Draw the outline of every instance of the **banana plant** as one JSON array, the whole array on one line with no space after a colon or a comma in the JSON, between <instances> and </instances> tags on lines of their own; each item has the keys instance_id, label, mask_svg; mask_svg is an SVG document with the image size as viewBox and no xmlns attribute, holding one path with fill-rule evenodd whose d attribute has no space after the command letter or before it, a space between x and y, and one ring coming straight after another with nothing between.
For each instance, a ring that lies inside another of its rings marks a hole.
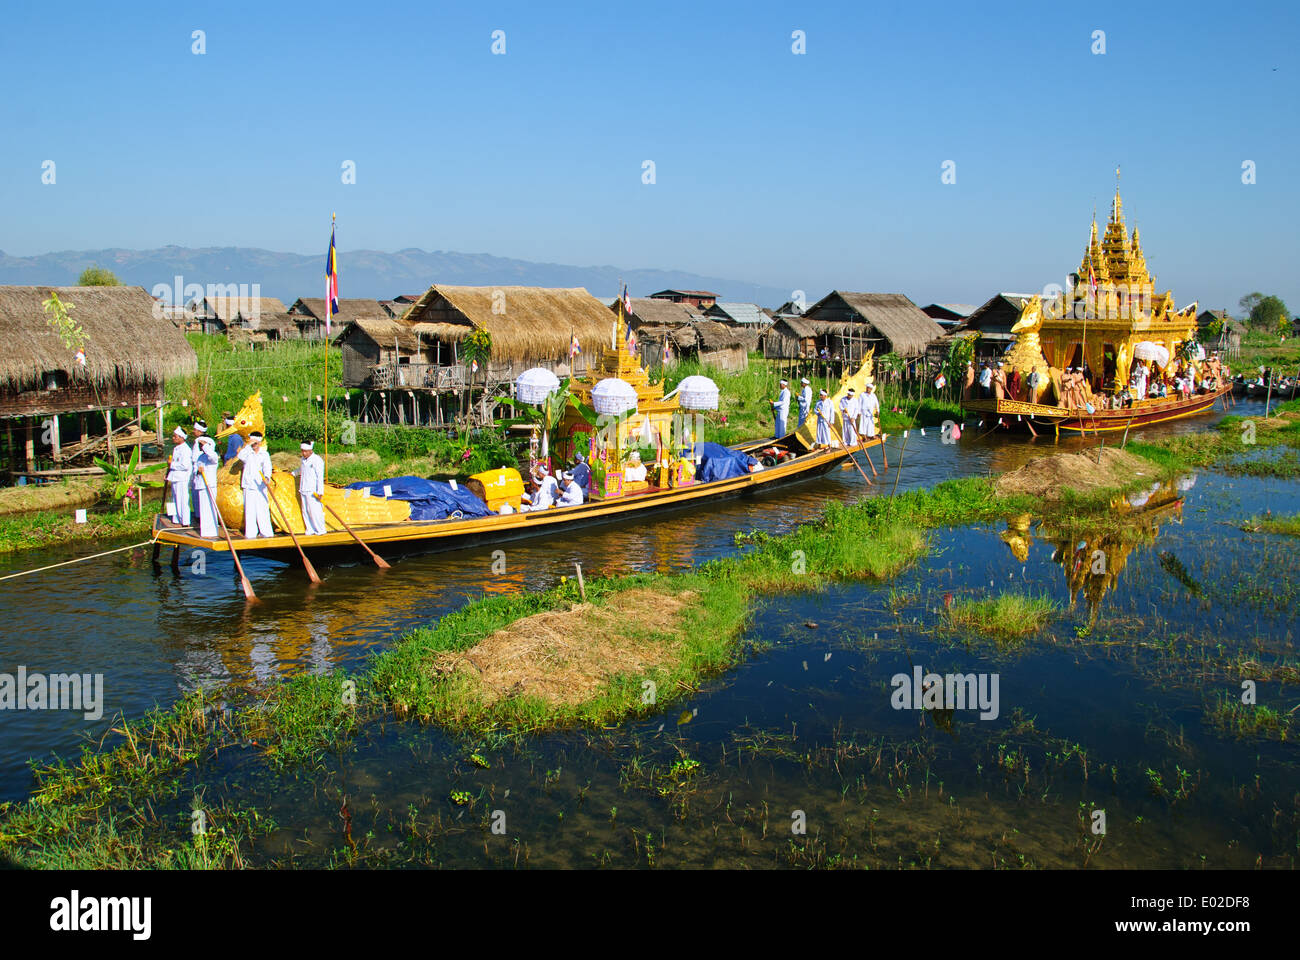
<instances>
[{"instance_id":1,"label":"banana plant","mask_svg":"<svg viewBox=\"0 0 1300 960\"><path fill-rule=\"evenodd\" d=\"M578 400L570 391L570 378L560 381L559 386L542 400L540 404L531 404L511 398L502 398L500 402L511 407L519 416L498 421L500 426L507 428L516 425L526 425L541 433L543 438L543 457L545 457L549 437L558 429L568 410L572 409L589 425L593 427L597 424L599 416L594 409Z\"/></svg>"},{"instance_id":2,"label":"banana plant","mask_svg":"<svg viewBox=\"0 0 1300 960\"><path fill-rule=\"evenodd\" d=\"M98 457L93 458L95 464L105 471L106 479L106 489L112 499L121 501L123 512L127 511L137 488L151 487L155 488L163 486L163 481L159 479L148 479L145 475L163 470L168 465L164 462L140 468L140 447L136 446L132 451L131 456L126 464L106 461Z\"/></svg>"}]
</instances>

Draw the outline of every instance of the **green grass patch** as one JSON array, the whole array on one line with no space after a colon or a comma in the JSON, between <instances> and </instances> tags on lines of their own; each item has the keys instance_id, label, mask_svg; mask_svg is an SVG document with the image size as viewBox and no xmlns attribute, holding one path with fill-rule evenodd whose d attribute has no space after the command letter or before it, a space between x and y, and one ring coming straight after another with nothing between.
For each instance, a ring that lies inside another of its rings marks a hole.
<instances>
[{"instance_id":1,"label":"green grass patch","mask_svg":"<svg viewBox=\"0 0 1300 960\"><path fill-rule=\"evenodd\" d=\"M983 635L1005 638L1020 638L1036 633L1061 612L1059 605L1046 595L1031 595L1016 593L1004 593L995 597L976 599L957 599L942 612L946 624L955 629L970 630Z\"/></svg>"},{"instance_id":2,"label":"green grass patch","mask_svg":"<svg viewBox=\"0 0 1300 960\"><path fill-rule=\"evenodd\" d=\"M98 543L119 538L136 537L147 538L151 532L154 512L147 508L142 511L133 509L129 512L88 513L87 523L76 523L74 510L70 508L24 515L0 516L0 554L58 545L86 542Z\"/></svg>"},{"instance_id":3,"label":"green grass patch","mask_svg":"<svg viewBox=\"0 0 1300 960\"><path fill-rule=\"evenodd\" d=\"M1222 695L1207 708L1207 718L1212 726L1221 733L1240 739L1260 739L1286 741L1291 737L1294 718L1292 714L1280 711L1261 704L1244 704L1236 696Z\"/></svg>"}]
</instances>

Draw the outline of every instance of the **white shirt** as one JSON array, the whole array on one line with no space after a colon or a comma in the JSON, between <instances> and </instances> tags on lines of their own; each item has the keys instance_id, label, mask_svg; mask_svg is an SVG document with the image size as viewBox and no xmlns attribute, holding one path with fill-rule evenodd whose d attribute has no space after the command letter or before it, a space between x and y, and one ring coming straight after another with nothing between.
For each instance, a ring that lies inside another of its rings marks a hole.
<instances>
[{"instance_id":1,"label":"white shirt","mask_svg":"<svg viewBox=\"0 0 1300 960\"><path fill-rule=\"evenodd\" d=\"M857 416L859 409L859 400L856 395L852 397L847 396L841 399L840 404L840 411L844 420L848 420Z\"/></svg>"},{"instance_id":2,"label":"white shirt","mask_svg":"<svg viewBox=\"0 0 1300 960\"><path fill-rule=\"evenodd\" d=\"M188 481L193 471L193 451L186 443L173 446L167 477L168 482Z\"/></svg>"},{"instance_id":3,"label":"white shirt","mask_svg":"<svg viewBox=\"0 0 1300 960\"><path fill-rule=\"evenodd\" d=\"M782 388L777 399L773 405L774 410L780 412L783 416L788 414L790 402L790 392L788 388Z\"/></svg>"},{"instance_id":4,"label":"white shirt","mask_svg":"<svg viewBox=\"0 0 1300 960\"><path fill-rule=\"evenodd\" d=\"M570 481L564 489L563 493L557 503L558 506L581 505L584 501L583 492L581 487L574 481Z\"/></svg>"},{"instance_id":5,"label":"white shirt","mask_svg":"<svg viewBox=\"0 0 1300 960\"><path fill-rule=\"evenodd\" d=\"M821 419L829 423L834 419L834 409L829 398L826 398L819 401L816 408L816 416Z\"/></svg>"},{"instance_id":6,"label":"white shirt","mask_svg":"<svg viewBox=\"0 0 1300 960\"><path fill-rule=\"evenodd\" d=\"M195 489L205 489L209 488L215 492L217 481L217 473L218 459L214 448L208 453L201 448L195 458L194 463L195 468L194 472L193 485Z\"/></svg>"},{"instance_id":7,"label":"white shirt","mask_svg":"<svg viewBox=\"0 0 1300 960\"><path fill-rule=\"evenodd\" d=\"M241 489L263 489L266 484L266 480L272 477L272 465L270 457L264 448L258 452L254 452L251 442L240 449L238 459L244 463L241 479Z\"/></svg>"},{"instance_id":8,"label":"white shirt","mask_svg":"<svg viewBox=\"0 0 1300 960\"><path fill-rule=\"evenodd\" d=\"M553 476L547 475L540 483L539 488L532 501L533 510L547 508L554 504L555 496L558 492L558 483Z\"/></svg>"},{"instance_id":9,"label":"white shirt","mask_svg":"<svg viewBox=\"0 0 1300 960\"><path fill-rule=\"evenodd\" d=\"M322 458L313 453L302 461L299 468L294 471L294 475L299 477L299 495L318 494L324 494L324 466Z\"/></svg>"},{"instance_id":10,"label":"white shirt","mask_svg":"<svg viewBox=\"0 0 1300 960\"><path fill-rule=\"evenodd\" d=\"M859 413L860 417L871 416L873 419L880 409L880 402L878 397L873 392L864 394L858 397L859 409Z\"/></svg>"},{"instance_id":11,"label":"white shirt","mask_svg":"<svg viewBox=\"0 0 1300 960\"><path fill-rule=\"evenodd\" d=\"M800 409L806 411L812 407L812 392L810 386L805 386L799 396L799 403Z\"/></svg>"}]
</instances>

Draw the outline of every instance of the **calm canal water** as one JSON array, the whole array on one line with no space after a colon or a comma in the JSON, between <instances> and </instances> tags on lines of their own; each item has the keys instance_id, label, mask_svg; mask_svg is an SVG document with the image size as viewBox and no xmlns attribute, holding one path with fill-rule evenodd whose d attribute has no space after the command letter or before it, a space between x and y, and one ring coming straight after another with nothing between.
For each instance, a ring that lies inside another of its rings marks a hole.
<instances>
[{"instance_id":1,"label":"calm canal water","mask_svg":"<svg viewBox=\"0 0 1300 960\"><path fill-rule=\"evenodd\" d=\"M1027 522L938 532L933 556L888 585L846 585L820 594L772 597L754 617L752 658L660 716L605 732L556 734L491 754L487 771L465 763L467 745L435 730L400 724L372 729L346 755L286 779L233 755L198 775L211 791L264 805L286 829L260 842L258 858L323 863L340 856L339 803L350 796L354 837L374 831L361 862L589 864L793 864L850 862L985 865L1054 864L1187 865L1295 858L1299 780L1291 743L1238 743L1209 723L1208 698L1240 682L1193 651L1222 643L1263 664L1293 658L1294 540L1240 532L1235 525L1257 512L1300 510L1300 486L1292 482L1203 476L1185 490L1155 491L1125 540L1112 532L1065 536ZM385 574L363 565L330 568L314 589L296 568L256 559L247 564L262 603L246 609L228 561L209 556L206 571L154 572L146 549L0 584L0 671L104 673L105 717L95 722L57 711L0 714L0 798L20 799L31 787L27 758L72 753L79 742L104 736L118 712L132 718L199 685L257 686L304 672L358 665L371 650L485 592L546 589L580 561L586 574L679 569L735 550L736 531L782 531L818 513L827 500L876 495L851 467L755 501L723 503L708 511L585 531L579 540L506 544L507 572L493 578L489 548L403 559ZM944 635L935 613L947 595L976 596L1011 585L1054 597L1068 612L1039 637L1014 649ZM1015 468L1053 445L978 435L973 423L959 445L942 445L935 430L908 439L900 488ZM914 664L939 672L999 673L1001 710L996 721L965 713L940 718L890 708L888 678ZM1080 804L1094 804L1125 827L1091 854L1079 836ZM1111 561L1112 579L1079 578L1077 555L1101 549ZM678 786L665 772L683 753L701 762L701 772ZM77 554L63 549L9 559L9 569L26 569ZM1265 680L1260 701L1294 706L1296 688ZM498 808L509 818L507 839L486 833L479 821ZM453 788L481 796L468 811L446 802ZM796 809L810 824L804 836L789 831ZM1204 419L1163 428L1174 433L1205 429Z\"/></svg>"}]
</instances>

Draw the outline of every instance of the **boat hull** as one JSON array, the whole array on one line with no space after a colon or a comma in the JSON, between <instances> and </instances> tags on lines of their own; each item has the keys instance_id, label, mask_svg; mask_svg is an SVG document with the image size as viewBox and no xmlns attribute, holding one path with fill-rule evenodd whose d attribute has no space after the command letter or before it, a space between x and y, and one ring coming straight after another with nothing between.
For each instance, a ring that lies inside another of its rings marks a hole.
<instances>
[{"instance_id":1,"label":"boat hull","mask_svg":"<svg viewBox=\"0 0 1300 960\"><path fill-rule=\"evenodd\" d=\"M725 499L757 496L778 486L826 474L853 454L882 444L883 436L861 446L810 452L785 463L736 478L626 496L609 500L592 500L582 505L478 518L424 522L411 521L352 527L355 532L372 550L386 558L494 544L538 536L559 534L599 524L624 523L654 514L688 509ZM317 536L298 535L298 541L313 563L356 562L361 559L356 541L347 532L331 532ZM288 535L248 539L234 535L234 547L241 556L255 556L296 563L298 550ZM159 543L221 552L229 549L224 538L210 539L199 536L194 529L164 526L160 518L155 521L154 536ZM773 442L745 445L740 449L755 449Z\"/></svg>"},{"instance_id":2,"label":"boat hull","mask_svg":"<svg viewBox=\"0 0 1300 960\"><path fill-rule=\"evenodd\" d=\"M1063 433L1090 434L1130 430L1208 412L1213 405L1231 391L1226 386L1215 392L1195 395L1190 398L1147 401L1136 407L1116 410L1098 410L1091 414L1080 411L1070 411L1060 407L1007 399L968 400L963 402L963 409L984 419L998 419L1008 428L1038 432L1044 429Z\"/></svg>"}]
</instances>

